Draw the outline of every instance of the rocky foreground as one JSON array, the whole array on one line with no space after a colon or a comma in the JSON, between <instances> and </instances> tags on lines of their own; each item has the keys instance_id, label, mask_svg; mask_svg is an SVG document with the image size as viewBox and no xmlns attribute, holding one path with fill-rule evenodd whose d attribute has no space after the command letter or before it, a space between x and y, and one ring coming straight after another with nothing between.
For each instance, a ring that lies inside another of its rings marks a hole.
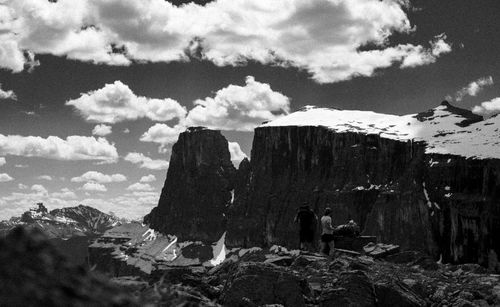
<instances>
[{"instance_id":1,"label":"rocky foreground","mask_svg":"<svg viewBox=\"0 0 500 307\"><path fill-rule=\"evenodd\" d=\"M367 256L352 256L338 252L331 260L318 254L293 251L275 247L271 250L232 250L228 259L218 266L201 270L197 267L172 267L150 277L149 281L126 277L115 278L114 282L122 285L142 296L151 291L151 284L160 291L154 295L148 296L152 303L159 304L165 300L158 293L171 291L171 284L191 302L201 306L263 306L268 305L283 306L500 306L500 275L489 274L484 268L475 264L451 265L440 265L418 252L405 252L393 255L384 260L376 260Z\"/></svg>"},{"instance_id":2,"label":"rocky foreground","mask_svg":"<svg viewBox=\"0 0 500 307\"><path fill-rule=\"evenodd\" d=\"M209 245L194 241L178 242L176 237L160 234L139 223L130 223L109 230L89 247L90 266L113 277L113 282L133 293L140 302L154 305L171 303L172 297L181 302L189 302L197 306L261 306L275 304L286 306L500 306L500 276L477 264L441 264L422 252L412 251L398 252L397 246L370 243L359 252L338 249L333 257L329 258L316 253L291 250L276 245L269 248L226 248L223 235L215 244Z\"/></svg>"}]
</instances>

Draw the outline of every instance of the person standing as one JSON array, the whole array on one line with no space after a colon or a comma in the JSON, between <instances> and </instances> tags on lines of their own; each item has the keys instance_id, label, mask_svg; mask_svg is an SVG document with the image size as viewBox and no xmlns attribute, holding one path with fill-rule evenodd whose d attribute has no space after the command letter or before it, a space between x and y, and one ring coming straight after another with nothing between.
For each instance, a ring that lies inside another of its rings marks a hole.
<instances>
[{"instance_id":1,"label":"person standing","mask_svg":"<svg viewBox=\"0 0 500 307\"><path fill-rule=\"evenodd\" d=\"M303 203L299 208L295 217L294 222L299 224L299 241L301 250L312 250L314 245L314 241L315 231L317 223L317 218L316 214L312 211L307 203Z\"/></svg>"},{"instance_id":2,"label":"person standing","mask_svg":"<svg viewBox=\"0 0 500 307\"><path fill-rule=\"evenodd\" d=\"M333 233L334 229L332 225L332 219L331 217L332 209L328 207L325 210L324 214L321 218L322 231L321 240L321 253L322 253L328 256L333 255L334 249L334 238Z\"/></svg>"}]
</instances>

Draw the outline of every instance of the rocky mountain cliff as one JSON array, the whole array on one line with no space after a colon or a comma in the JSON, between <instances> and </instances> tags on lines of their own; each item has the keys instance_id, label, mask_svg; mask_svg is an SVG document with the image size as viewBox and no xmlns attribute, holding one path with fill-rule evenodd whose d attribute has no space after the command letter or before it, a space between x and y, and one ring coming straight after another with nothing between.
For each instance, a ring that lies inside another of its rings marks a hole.
<instances>
[{"instance_id":1,"label":"rocky mountain cliff","mask_svg":"<svg viewBox=\"0 0 500 307\"><path fill-rule=\"evenodd\" d=\"M218 132L199 127L189 129L180 135L177 143L173 146L171 158L166 180L162 190L158 205L144 220L151 228L166 233L174 234L181 240L197 240L215 242L221 237L226 228L226 209L231 203L234 192L234 182L236 170L231 161L227 140Z\"/></svg>"},{"instance_id":2,"label":"rocky mountain cliff","mask_svg":"<svg viewBox=\"0 0 500 307\"><path fill-rule=\"evenodd\" d=\"M497 238L500 228L500 119L495 117L484 120L468 111L454 107L445 102L436 108L417 114L400 116L361 111L307 108L258 127L255 131L251 160L242 162L238 171L231 167L226 140L217 132L206 130L195 130L182 134L175 147L160 204L146 219L155 229L192 238L217 240L219 234L227 230L226 244L234 246L275 245L297 246L297 229L293 219L297 206L307 201L319 215L327 205L333 208L335 225L353 219L358 222L366 235L376 235L381 241L399 244L402 248L423 250L446 262L477 262L499 271L498 258L500 242Z\"/></svg>"}]
</instances>

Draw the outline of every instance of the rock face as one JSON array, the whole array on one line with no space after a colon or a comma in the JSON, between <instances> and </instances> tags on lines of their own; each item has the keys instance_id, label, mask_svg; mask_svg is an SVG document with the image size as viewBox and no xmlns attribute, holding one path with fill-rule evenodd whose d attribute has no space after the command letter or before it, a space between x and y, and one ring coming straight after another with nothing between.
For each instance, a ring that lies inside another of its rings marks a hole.
<instances>
[{"instance_id":1,"label":"rock face","mask_svg":"<svg viewBox=\"0 0 500 307\"><path fill-rule=\"evenodd\" d=\"M203 128L190 128L187 132L181 133L177 142L173 147L168 174L160 198L159 203L144 220L152 228L159 231L177 236L181 240L198 240L210 242L216 242L225 231L226 221L225 213L232 200L236 170L231 161L227 140L217 131L208 130Z\"/></svg>"},{"instance_id":2,"label":"rock face","mask_svg":"<svg viewBox=\"0 0 500 307\"><path fill-rule=\"evenodd\" d=\"M226 141L218 132L201 129L196 129L183 133L174 147L169 171L159 204L145 220L155 229L178 235L181 241L187 239L215 241L227 230L226 244L230 246L270 246L275 244L294 247L298 246L298 228L293 221L297 208L306 201L320 217L327 205L333 209L333 222L337 225L353 220L358 223L364 235L377 236L380 241L399 245L402 250L420 250L444 261L454 263L475 262L499 271L500 234L500 118L483 119L471 112L443 103L436 108L414 115L398 116L359 111L346 111L326 109L306 109L258 127L255 132L250 161L243 160L237 172L230 162Z\"/></svg>"},{"instance_id":3,"label":"rock face","mask_svg":"<svg viewBox=\"0 0 500 307\"><path fill-rule=\"evenodd\" d=\"M422 171L421 166L425 148L423 143L402 142L381 138L377 136L352 133L335 133L325 127L271 127L256 129L252 151L251 170L251 180L247 186L246 197L237 197L231 209L229 239L230 244L269 245L276 244L295 246L299 238L293 235L297 232L297 227L292 221L298 205L308 201L314 211L321 214L328 205L333 209L333 224L343 224L352 219L358 222L365 233L379 235L383 241L403 243L406 248L435 249L435 245L432 240L431 225L420 179ZM385 220L380 226L375 221L369 220L377 211L383 211ZM401 221L396 224L390 220Z\"/></svg>"}]
</instances>

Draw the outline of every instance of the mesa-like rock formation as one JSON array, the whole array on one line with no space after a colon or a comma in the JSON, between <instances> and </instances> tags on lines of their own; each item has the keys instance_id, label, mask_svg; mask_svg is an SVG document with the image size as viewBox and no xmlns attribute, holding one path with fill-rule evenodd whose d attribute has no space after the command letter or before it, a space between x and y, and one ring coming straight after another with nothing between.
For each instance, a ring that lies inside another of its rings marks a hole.
<instances>
[{"instance_id":1,"label":"mesa-like rock formation","mask_svg":"<svg viewBox=\"0 0 500 307\"><path fill-rule=\"evenodd\" d=\"M204 129L195 129L182 134L174 148L165 186L159 204L145 220L154 228L163 232L179 235L181 239L197 239L215 242L225 230L227 246L270 246L274 244L294 247L298 245L297 225L293 221L296 210L303 202L308 202L319 216L327 206L332 207L334 224L343 224L352 219L361 226L363 234L377 236L380 241L399 244L402 250L420 250L444 261L453 263L476 262L495 270L499 270L500 239L500 122L499 118L484 119L468 111L454 107L446 102L435 108L418 114L401 116L381 114L373 112L307 108L256 128L250 161L244 159L237 172L230 162L227 141L217 132Z\"/></svg>"},{"instance_id":2,"label":"mesa-like rock formation","mask_svg":"<svg viewBox=\"0 0 500 307\"><path fill-rule=\"evenodd\" d=\"M167 177L158 204L144 220L152 228L159 231L177 236L181 240L198 240L206 242L214 242L218 240L226 229L226 218L225 213L232 200L234 191L234 182L236 170L231 160L227 141L219 132L198 127L189 129L185 132L181 133L177 142L173 147Z\"/></svg>"}]
</instances>

